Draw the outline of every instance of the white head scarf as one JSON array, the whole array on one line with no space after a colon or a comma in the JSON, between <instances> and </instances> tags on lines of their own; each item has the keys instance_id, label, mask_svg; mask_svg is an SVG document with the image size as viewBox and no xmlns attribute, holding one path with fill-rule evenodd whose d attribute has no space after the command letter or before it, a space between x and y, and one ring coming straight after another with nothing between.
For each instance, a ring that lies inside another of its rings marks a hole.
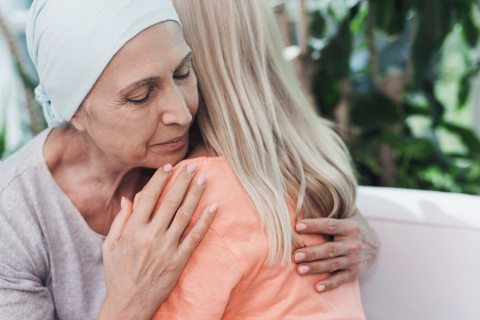
<instances>
[{"instance_id":1,"label":"white head scarf","mask_svg":"<svg viewBox=\"0 0 480 320\"><path fill-rule=\"evenodd\" d=\"M161 22L168 21L175 21L180 24L179 18L170 0L35 0L30 10L26 30L28 50L39 76L40 84L35 91L37 100L42 106L48 125L53 127L71 119L102 73L112 58L128 41L147 28Z\"/></svg>"}]
</instances>

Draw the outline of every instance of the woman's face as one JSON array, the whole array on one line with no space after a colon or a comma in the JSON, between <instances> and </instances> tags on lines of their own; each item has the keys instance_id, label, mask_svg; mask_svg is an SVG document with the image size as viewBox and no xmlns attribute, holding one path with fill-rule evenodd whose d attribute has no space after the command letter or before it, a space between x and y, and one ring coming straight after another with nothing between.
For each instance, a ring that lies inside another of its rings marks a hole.
<instances>
[{"instance_id":1,"label":"woman's face","mask_svg":"<svg viewBox=\"0 0 480 320\"><path fill-rule=\"evenodd\" d=\"M188 132L198 108L198 91L196 77L191 66L191 51L184 39L181 29L177 23L169 21L148 28L127 43L115 56L104 71L85 101L84 108L74 116L72 123L77 129L84 131L102 152L128 166L137 166L157 168L167 163L176 163L186 156L188 145Z\"/></svg>"}]
</instances>

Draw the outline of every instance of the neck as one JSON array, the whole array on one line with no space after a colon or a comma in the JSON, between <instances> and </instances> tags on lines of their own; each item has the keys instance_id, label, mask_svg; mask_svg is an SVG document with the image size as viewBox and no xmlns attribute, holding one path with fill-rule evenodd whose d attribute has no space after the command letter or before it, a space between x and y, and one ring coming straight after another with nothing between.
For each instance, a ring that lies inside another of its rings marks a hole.
<instances>
[{"instance_id":1,"label":"neck","mask_svg":"<svg viewBox=\"0 0 480 320\"><path fill-rule=\"evenodd\" d=\"M112 221L118 211L121 197L125 196L133 199L134 195L141 189L151 175L150 170L142 168L137 168L123 163L112 157L107 155L84 134L69 128L57 128L52 131L44 146L44 156L51 172L56 181L73 203L93 230L102 234L107 234Z\"/></svg>"}]
</instances>

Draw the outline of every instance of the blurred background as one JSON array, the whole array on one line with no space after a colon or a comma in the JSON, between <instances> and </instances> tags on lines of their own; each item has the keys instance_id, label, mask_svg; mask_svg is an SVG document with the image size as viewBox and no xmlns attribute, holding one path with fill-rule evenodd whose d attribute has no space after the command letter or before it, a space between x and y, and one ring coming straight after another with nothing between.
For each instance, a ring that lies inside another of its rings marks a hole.
<instances>
[{"instance_id":1,"label":"blurred background","mask_svg":"<svg viewBox=\"0 0 480 320\"><path fill-rule=\"evenodd\" d=\"M269 2L276 16L286 45L285 57L293 62L300 78L312 100L322 115L333 120L349 146L362 185L384 186L480 194L480 0L264 0ZM41 112L31 96L38 80L27 54L24 30L26 15L31 0L0 0L0 158L8 156L45 127Z\"/></svg>"}]
</instances>

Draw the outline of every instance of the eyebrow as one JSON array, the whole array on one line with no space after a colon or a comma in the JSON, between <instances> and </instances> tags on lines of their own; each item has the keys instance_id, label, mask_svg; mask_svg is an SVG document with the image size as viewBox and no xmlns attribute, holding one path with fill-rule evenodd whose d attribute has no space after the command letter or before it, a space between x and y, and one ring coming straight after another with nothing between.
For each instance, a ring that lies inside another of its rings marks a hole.
<instances>
[{"instance_id":1,"label":"eyebrow","mask_svg":"<svg viewBox=\"0 0 480 320\"><path fill-rule=\"evenodd\" d=\"M143 79L135 82L129 85L125 88L120 91L120 94L125 94L128 92L133 90L147 85L151 85L157 83L160 79L160 77L148 77L150 78ZM177 70L185 64L190 59L191 59L193 53L191 50L179 63L175 68L175 70Z\"/></svg>"}]
</instances>

